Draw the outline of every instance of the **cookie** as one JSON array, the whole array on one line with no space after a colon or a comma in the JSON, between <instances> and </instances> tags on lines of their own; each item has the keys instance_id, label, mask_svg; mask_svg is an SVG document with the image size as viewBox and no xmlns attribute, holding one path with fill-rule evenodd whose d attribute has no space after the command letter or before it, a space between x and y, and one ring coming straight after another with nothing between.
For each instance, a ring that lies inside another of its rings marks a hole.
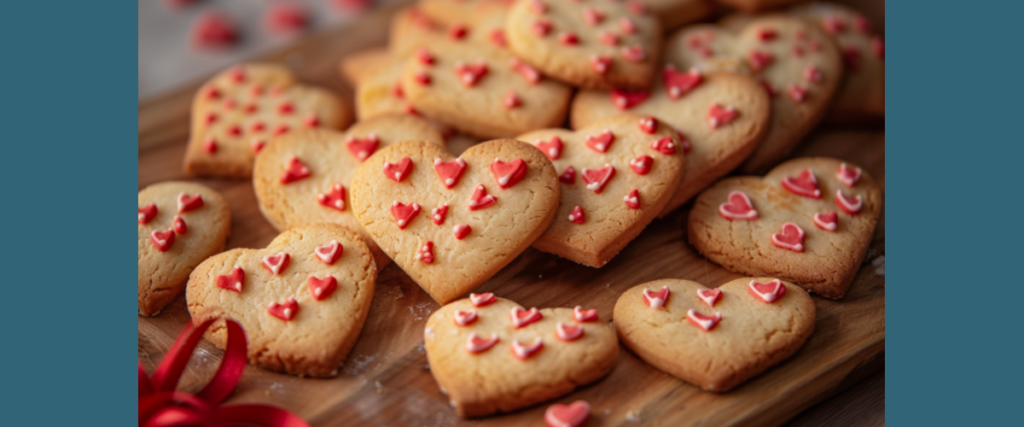
<instances>
[{"instance_id":1,"label":"cookie","mask_svg":"<svg viewBox=\"0 0 1024 427\"><path fill-rule=\"evenodd\" d=\"M571 108L571 124L574 129L580 129L623 111L652 116L679 132L679 139L689 143L683 146L686 153L686 173L673 196L659 214L664 215L682 205L706 187L738 166L750 155L767 132L770 123L770 100L760 84L752 78L738 73L723 71L702 72L698 69L678 69L669 64L656 78L652 90L639 92L611 91L580 91L574 99Z\"/></svg>"},{"instance_id":2,"label":"cookie","mask_svg":"<svg viewBox=\"0 0 1024 427\"><path fill-rule=\"evenodd\" d=\"M184 291L187 278L194 268L205 259L223 250L231 228L231 215L227 204L219 193L203 185L185 182L165 182L146 187L138 193L138 256L138 273L139 277L138 298L138 313L149 317L158 314L163 307Z\"/></svg>"},{"instance_id":3,"label":"cookie","mask_svg":"<svg viewBox=\"0 0 1024 427\"><path fill-rule=\"evenodd\" d=\"M356 123L345 132L322 129L313 129L294 132L275 138L257 158L253 176L253 184L260 209L271 224L280 231L309 224L325 222L341 224L350 229L357 230L374 255L378 266L384 267L390 260L364 231L355 218L350 207L350 195L352 178L359 166L378 149L406 140L422 140L444 145L442 137L428 122L411 115L391 114Z\"/></svg>"},{"instance_id":4,"label":"cookie","mask_svg":"<svg viewBox=\"0 0 1024 427\"><path fill-rule=\"evenodd\" d=\"M246 333L250 363L264 368L302 376L327 377L335 375L360 333L373 297L377 272L370 250L354 232L336 224L315 224L291 229L279 235L265 249L234 249L207 259L191 273L186 293L189 311L194 325L222 317L234 319L242 325ZM226 335L222 320L218 321L207 334L207 338L219 347L224 348Z\"/></svg>"},{"instance_id":5,"label":"cookie","mask_svg":"<svg viewBox=\"0 0 1024 427\"><path fill-rule=\"evenodd\" d=\"M662 25L663 31L667 31L675 29L683 25L699 21L713 14L715 10L714 2L710 0L643 0L650 9L651 14L658 18Z\"/></svg>"},{"instance_id":6,"label":"cookie","mask_svg":"<svg viewBox=\"0 0 1024 427\"><path fill-rule=\"evenodd\" d=\"M353 180L351 195L353 213L369 234L392 260L437 301L442 304L452 301L486 281L533 243L549 226L558 208L560 191L554 167L540 151L528 144L512 140L494 140L473 146L456 159L437 144L420 141L406 141L381 149L360 166Z\"/></svg>"},{"instance_id":7,"label":"cookie","mask_svg":"<svg viewBox=\"0 0 1024 427\"><path fill-rule=\"evenodd\" d=\"M406 61L404 57L382 48L375 48L355 53L342 59L340 66L341 73L351 84L355 91L355 108L357 120L362 121L382 115L403 113L414 114L415 110L404 100L404 93L400 84L399 80Z\"/></svg>"},{"instance_id":8,"label":"cookie","mask_svg":"<svg viewBox=\"0 0 1024 427\"><path fill-rule=\"evenodd\" d=\"M561 182L561 203L555 220L545 233L533 244L535 248L593 267L602 267L645 228L658 214L674 194L685 173L685 154L675 131L653 117L622 113L577 130L549 129L534 131L515 138L534 144L554 163Z\"/></svg>"},{"instance_id":9,"label":"cookie","mask_svg":"<svg viewBox=\"0 0 1024 427\"><path fill-rule=\"evenodd\" d=\"M746 70L753 76L761 81L771 98L771 125L767 134L752 154L739 168L745 173L754 173L768 168L789 153L822 118L842 79L843 66L838 51L818 28L798 18L780 15L766 15L753 18L745 28L734 33L722 27L706 24L685 27L670 37L666 43L665 60L680 70L687 70L695 66L704 69Z\"/></svg>"},{"instance_id":10,"label":"cookie","mask_svg":"<svg viewBox=\"0 0 1024 427\"><path fill-rule=\"evenodd\" d=\"M658 280L633 287L620 296L614 308L614 325L623 344L652 366L709 391L726 392L792 356L803 346L814 330L816 309L812 298L801 288L774 278L748 278L735 279L716 288L707 288L697 282L677 279Z\"/></svg>"},{"instance_id":11,"label":"cookie","mask_svg":"<svg viewBox=\"0 0 1024 427\"><path fill-rule=\"evenodd\" d=\"M805 0L715 0L719 3L749 13L753 13L760 12L771 9L776 9L796 3L800 2Z\"/></svg>"},{"instance_id":12,"label":"cookie","mask_svg":"<svg viewBox=\"0 0 1024 427\"><path fill-rule=\"evenodd\" d=\"M201 87L193 100L191 136L184 159L184 172L194 175L246 178L251 177L254 157L272 137L300 129L321 127L334 129L346 126L351 122L351 112L338 98L326 90L299 84L286 67L272 64L246 64L234 67L218 75Z\"/></svg>"},{"instance_id":13,"label":"cookie","mask_svg":"<svg viewBox=\"0 0 1024 427\"><path fill-rule=\"evenodd\" d=\"M421 114L469 134L485 138L511 137L535 129L559 126L564 121L572 90L563 84L542 76L533 68L504 49L482 44L444 40L432 42L427 46L422 46L408 60L401 79L401 85L406 100Z\"/></svg>"},{"instance_id":14,"label":"cookie","mask_svg":"<svg viewBox=\"0 0 1024 427\"><path fill-rule=\"evenodd\" d=\"M425 330L425 348L431 372L443 393L447 394L456 413L463 417L476 417L501 412L509 412L567 394L578 386L594 382L607 374L617 362L618 346L613 328L598 316L596 309L566 308L525 309L515 302L488 293L452 302L430 315Z\"/></svg>"},{"instance_id":15,"label":"cookie","mask_svg":"<svg viewBox=\"0 0 1024 427\"><path fill-rule=\"evenodd\" d=\"M844 80L828 113L828 120L840 122L873 117L885 117L885 83L884 42L881 36L877 34L868 18L847 6L833 3L812 3L793 8L791 12L821 27L837 46L843 58L845 67Z\"/></svg>"},{"instance_id":16,"label":"cookie","mask_svg":"<svg viewBox=\"0 0 1024 427\"><path fill-rule=\"evenodd\" d=\"M688 219L688 234L690 243L710 260L738 273L760 276L775 276L794 283L810 291L831 299L842 298L853 280L865 255L882 208L882 193L873 178L855 165L828 158L799 158L782 163L763 177L734 177L723 180L706 190L697 197Z\"/></svg>"},{"instance_id":17,"label":"cookie","mask_svg":"<svg viewBox=\"0 0 1024 427\"><path fill-rule=\"evenodd\" d=\"M578 87L596 89L643 89L648 87L657 69L661 52L662 36L661 24L642 1L634 0L623 2L578 2L567 0L523 0L513 4L506 22L506 35L510 50L545 74Z\"/></svg>"}]
</instances>

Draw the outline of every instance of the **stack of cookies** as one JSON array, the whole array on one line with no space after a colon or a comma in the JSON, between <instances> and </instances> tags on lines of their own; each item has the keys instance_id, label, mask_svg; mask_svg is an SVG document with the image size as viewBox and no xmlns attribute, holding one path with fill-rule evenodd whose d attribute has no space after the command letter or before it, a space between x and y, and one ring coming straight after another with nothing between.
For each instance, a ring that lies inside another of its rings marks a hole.
<instances>
[{"instance_id":1,"label":"stack of cookies","mask_svg":"<svg viewBox=\"0 0 1024 427\"><path fill-rule=\"evenodd\" d=\"M139 192L139 313L151 316L184 291L194 323L229 316L246 327L252 364L297 375L333 376L358 337L369 310L378 271L393 263L442 305L428 320L424 340L433 375L459 415L470 417L510 411L564 395L577 386L599 380L615 366L620 341L648 363L707 390L725 392L794 354L813 332L816 305L808 293L842 299L864 257L883 204L879 185L856 165L829 158L784 159L822 119L863 121L884 118L884 46L865 17L842 6L821 4L759 15L729 15L716 24L696 23L716 10L707 0L422 0L394 14L388 46L346 56L339 69L355 90L354 109L329 91L304 85L281 65L249 64L232 67L203 86L194 99L191 137L183 165L190 175L251 179L259 209L281 234L264 249L223 250L232 218L224 199L209 187L183 182L158 183ZM530 247L595 268L605 266L651 222L692 201L686 224L691 245L710 260L747 277L711 288L679 277L639 285L620 296L612 318L585 307L528 309L494 295L470 293ZM586 419L584 404L548 410L551 425L576 425ZM784 1L732 0L745 11L757 11ZM223 329L214 328L209 338L223 346ZM754 333L771 340L745 340Z\"/></svg>"}]
</instances>

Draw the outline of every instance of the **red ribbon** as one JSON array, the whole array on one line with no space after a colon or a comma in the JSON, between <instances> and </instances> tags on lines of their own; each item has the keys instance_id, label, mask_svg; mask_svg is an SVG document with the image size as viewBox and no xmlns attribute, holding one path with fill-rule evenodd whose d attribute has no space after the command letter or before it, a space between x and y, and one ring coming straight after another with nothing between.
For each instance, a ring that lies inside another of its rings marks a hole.
<instances>
[{"instance_id":1,"label":"red ribbon","mask_svg":"<svg viewBox=\"0 0 1024 427\"><path fill-rule=\"evenodd\" d=\"M139 426L150 427L194 426L220 427L237 426L286 427L310 427L303 419L285 410L267 405L245 404L218 406L234 389L245 367L247 347L244 331L239 323L233 320L227 320L227 344L223 359L214 376L204 388L195 395L175 391L179 380L195 348L205 332L215 320L209 320L195 328L190 322L180 334L151 377L147 376L139 362Z\"/></svg>"}]
</instances>

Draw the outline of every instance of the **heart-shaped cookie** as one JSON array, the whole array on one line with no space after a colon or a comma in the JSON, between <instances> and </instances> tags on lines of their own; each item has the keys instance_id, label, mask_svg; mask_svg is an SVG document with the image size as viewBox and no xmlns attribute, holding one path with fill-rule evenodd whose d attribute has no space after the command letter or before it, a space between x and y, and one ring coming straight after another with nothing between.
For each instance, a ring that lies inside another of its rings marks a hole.
<instances>
[{"instance_id":1,"label":"heart-shaped cookie","mask_svg":"<svg viewBox=\"0 0 1024 427\"><path fill-rule=\"evenodd\" d=\"M359 166L377 150L400 141L419 140L443 144L443 139L430 123L411 115L393 114L384 115L355 124L344 133L323 129L317 129L291 133L274 139L257 157L253 177L253 184L261 211L275 228L282 230L313 223L328 222L341 224L353 230L358 230L373 253L379 267L391 262L362 229L352 213L349 196L352 178ZM301 178L287 178L296 161L309 172Z\"/></svg>"},{"instance_id":2,"label":"heart-shaped cookie","mask_svg":"<svg viewBox=\"0 0 1024 427\"><path fill-rule=\"evenodd\" d=\"M799 158L782 163L763 177L734 177L723 180L706 190L696 199L688 220L688 236L692 245L711 260L730 270L745 274L761 276L770 275L790 281L810 291L832 299L842 298L854 278L866 252L881 211L882 197L879 187L869 175L854 165L830 158Z\"/></svg>"},{"instance_id":3,"label":"heart-shaped cookie","mask_svg":"<svg viewBox=\"0 0 1024 427\"><path fill-rule=\"evenodd\" d=\"M247 64L233 67L210 80L199 90L193 101L191 135L184 162L185 171L189 174L246 178L251 177L254 157L272 137L305 128L342 128L351 122L351 111L331 93L325 90L299 84L289 70L283 66L270 64Z\"/></svg>"},{"instance_id":4,"label":"heart-shaped cookie","mask_svg":"<svg viewBox=\"0 0 1024 427\"><path fill-rule=\"evenodd\" d=\"M405 141L380 150L360 166L353 180L351 196L353 212L365 229L390 258L438 302L444 304L468 292L487 280L533 243L549 226L558 208L560 191L554 166L540 151L528 144L512 140L495 140L472 146L457 159L435 144L418 141Z\"/></svg>"},{"instance_id":5,"label":"heart-shaped cookie","mask_svg":"<svg viewBox=\"0 0 1024 427\"><path fill-rule=\"evenodd\" d=\"M709 289L696 282L677 279L663 279L635 286L621 295L614 308L614 324L620 340L643 360L657 368L709 391L725 392L792 356L806 341L814 330L816 309L812 298L799 287L773 278L741 278L726 283L715 289Z\"/></svg>"},{"instance_id":6,"label":"heart-shaped cookie","mask_svg":"<svg viewBox=\"0 0 1024 427\"><path fill-rule=\"evenodd\" d=\"M459 416L472 417L512 411L566 394L578 386L595 381L608 373L617 361L618 349L614 329L593 310L559 308L525 309L514 302L488 293L456 301L441 308L430 316L425 329L425 347L431 371L441 390L447 395Z\"/></svg>"},{"instance_id":7,"label":"heart-shaped cookie","mask_svg":"<svg viewBox=\"0 0 1024 427\"><path fill-rule=\"evenodd\" d=\"M578 87L609 89L615 88L640 89L649 87L658 65L661 52L662 29L657 17L651 14L642 1L632 0L625 2L584 2L565 0L525 0L514 3L505 22L509 49L525 61L533 65L545 74Z\"/></svg>"},{"instance_id":8,"label":"heart-shaped cookie","mask_svg":"<svg viewBox=\"0 0 1024 427\"><path fill-rule=\"evenodd\" d=\"M164 182L147 187L138 193L138 273L139 277L138 298L138 313L149 316L158 314L163 307L184 291L187 278L194 268L205 259L223 250L231 228L231 215L227 204L219 193L203 185L185 182Z\"/></svg>"},{"instance_id":9,"label":"heart-shaped cookie","mask_svg":"<svg viewBox=\"0 0 1024 427\"><path fill-rule=\"evenodd\" d=\"M539 130L522 135L516 139L532 143L551 159L560 175L561 187L561 202L555 221L534 244L536 248L593 267L602 267L645 228L658 214L676 191L684 175L685 153L675 130L654 118L630 114L620 114L575 131L556 129Z\"/></svg>"},{"instance_id":10,"label":"heart-shaped cookie","mask_svg":"<svg viewBox=\"0 0 1024 427\"><path fill-rule=\"evenodd\" d=\"M419 113L464 132L481 137L496 138L508 137L536 129L557 126L564 121L572 90L563 84L541 76L539 72L504 49L484 44L435 40L421 47L409 58L401 79L401 86L406 99Z\"/></svg>"},{"instance_id":11,"label":"heart-shaped cookie","mask_svg":"<svg viewBox=\"0 0 1024 427\"><path fill-rule=\"evenodd\" d=\"M868 18L847 6L833 3L817 2L811 4L794 7L791 12L821 27L837 46L843 58L845 67L844 80L829 110L828 121L849 121L856 118L885 116L885 81L884 42L881 36L877 34Z\"/></svg>"},{"instance_id":12,"label":"heart-shaped cookie","mask_svg":"<svg viewBox=\"0 0 1024 427\"><path fill-rule=\"evenodd\" d=\"M685 27L666 40L665 60L680 70L687 70L695 66L705 70L721 69L746 71L761 81L771 98L771 124L767 134L751 156L739 168L746 173L759 172L769 167L789 153L822 118L842 80L843 67L839 52L818 27L796 17L780 15L767 15L754 18L741 30L734 33L723 27L707 24Z\"/></svg>"},{"instance_id":13,"label":"heart-shaped cookie","mask_svg":"<svg viewBox=\"0 0 1024 427\"><path fill-rule=\"evenodd\" d=\"M371 252L355 232L336 224L316 224L291 229L279 235L264 249L234 249L212 257L200 264L190 276L186 293L189 311L194 324L200 324L209 319L230 318L240 322L246 332L249 362L264 368L302 376L325 377L334 375L359 336L373 297L377 272ZM222 321L213 326L207 337L219 347L224 348L226 336Z\"/></svg>"},{"instance_id":14,"label":"heart-shaped cookie","mask_svg":"<svg viewBox=\"0 0 1024 427\"><path fill-rule=\"evenodd\" d=\"M668 65L656 79L651 91L631 92L580 91L574 99L571 109L571 121L574 129L583 128L625 110L633 113L653 116L675 129L689 144L686 154L686 173L677 190L660 214L664 215L685 203L701 190L732 170L751 154L766 133L770 123L770 99L756 80L738 73L722 71L706 73L696 70L680 70Z\"/></svg>"}]
</instances>

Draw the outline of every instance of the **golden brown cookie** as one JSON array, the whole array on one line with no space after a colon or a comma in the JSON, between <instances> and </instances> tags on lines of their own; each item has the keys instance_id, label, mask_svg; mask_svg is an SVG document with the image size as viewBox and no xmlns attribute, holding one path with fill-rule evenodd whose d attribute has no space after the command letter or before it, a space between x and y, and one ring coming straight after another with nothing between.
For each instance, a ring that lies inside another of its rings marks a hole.
<instances>
[{"instance_id":1,"label":"golden brown cookie","mask_svg":"<svg viewBox=\"0 0 1024 427\"><path fill-rule=\"evenodd\" d=\"M353 180L351 196L353 213L369 234L393 261L437 301L444 304L470 291L491 277L533 243L549 226L558 208L560 191L554 167L540 151L528 144L512 140L495 140L473 146L456 158L436 144L420 141L406 141L381 149L359 167Z\"/></svg>"},{"instance_id":2,"label":"golden brown cookie","mask_svg":"<svg viewBox=\"0 0 1024 427\"><path fill-rule=\"evenodd\" d=\"M443 393L447 394L456 413L463 417L483 416L499 412L509 412L566 394L575 388L599 380L613 368L618 356L618 349L614 329L598 316L596 309L566 308L525 309L514 302L488 293L452 302L432 314L425 328L425 347L431 371Z\"/></svg>"},{"instance_id":3,"label":"golden brown cookie","mask_svg":"<svg viewBox=\"0 0 1024 427\"><path fill-rule=\"evenodd\" d=\"M304 225L325 222L340 224L359 233L374 255L378 266L384 267L390 260L364 231L355 218L349 205L352 178L361 163L379 149L404 140L421 140L443 145L443 139L430 123L411 115L391 114L357 123L344 132L322 129L303 130L275 138L257 157L253 178L253 184L260 209L271 224L280 231Z\"/></svg>"},{"instance_id":4,"label":"golden brown cookie","mask_svg":"<svg viewBox=\"0 0 1024 427\"><path fill-rule=\"evenodd\" d=\"M634 0L623 2L580 2L569 0L522 0L513 5L506 22L506 35L509 47L515 54L547 75L578 87L597 89L643 89L649 87L660 60L662 37L661 24L642 1Z\"/></svg>"},{"instance_id":5,"label":"golden brown cookie","mask_svg":"<svg viewBox=\"0 0 1024 427\"><path fill-rule=\"evenodd\" d=\"M767 132L770 124L770 99L757 81L743 74L725 71L702 72L698 69L682 70L668 65L657 77L651 90L639 92L613 91L580 91L574 99L571 108L571 122L574 129L582 128L623 111L652 116L678 131L686 156L686 173L673 196L658 215L664 215L684 204L703 189L735 168L750 155Z\"/></svg>"},{"instance_id":6,"label":"golden brown cookie","mask_svg":"<svg viewBox=\"0 0 1024 427\"><path fill-rule=\"evenodd\" d=\"M655 367L709 391L725 392L789 358L799 350L814 331L816 310L813 299L800 287L772 278L748 278L735 279L716 288L707 288L697 282L677 279L656 280L633 287L620 296L614 308L614 323L621 341L642 359Z\"/></svg>"},{"instance_id":7,"label":"golden brown cookie","mask_svg":"<svg viewBox=\"0 0 1024 427\"><path fill-rule=\"evenodd\" d=\"M723 69L734 71L746 71L761 81L771 97L771 127L752 155L739 168L745 173L758 172L768 168L789 153L822 118L842 80L842 62L836 48L817 27L795 17L780 15L763 15L750 20L744 28L734 33L723 27L707 24L702 24L685 27L670 37L666 43L665 60L679 69L686 70L696 66L704 70Z\"/></svg>"},{"instance_id":8,"label":"golden brown cookie","mask_svg":"<svg viewBox=\"0 0 1024 427\"><path fill-rule=\"evenodd\" d=\"M193 101L191 135L184 160L184 169L188 174L242 178L251 177L254 157L272 137L300 129L320 127L334 129L345 127L352 121L352 115L348 108L329 91L299 84L286 67L272 64L246 64L236 66L216 76L200 88Z\"/></svg>"},{"instance_id":9,"label":"golden brown cookie","mask_svg":"<svg viewBox=\"0 0 1024 427\"><path fill-rule=\"evenodd\" d=\"M572 90L563 84L541 76L538 71L516 58L505 49L468 42L436 41L426 46L422 46L408 59L401 80L404 97L414 108L425 116L472 135L487 138L509 137L535 129L559 126L564 120Z\"/></svg>"},{"instance_id":10,"label":"golden brown cookie","mask_svg":"<svg viewBox=\"0 0 1024 427\"><path fill-rule=\"evenodd\" d=\"M881 211L883 195L874 180L855 165L829 158L798 158L779 165L763 177L734 177L723 180L701 193L696 200L688 218L688 237L694 247L711 260L735 272L759 276L775 276L794 283L810 291L831 299L842 298L853 280L865 255Z\"/></svg>"},{"instance_id":11,"label":"golden brown cookie","mask_svg":"<svg viewBox=\"0 0 1024 427\"><path fill-rule=\"evenodd\" d=\"M536 248L593 267L602 267L644 229L658 214L672 197L684 176L685 154L675 131L653 117L622 113L577 130L552 129L538 130L515 138L535 145L554 163L561 182L561 203L555 220L545 233L532 245Z\"/></svg>"},{"instance_id":12,"label":"golden brown cookie","mask_svg":"<svg viewBox=\"0 0 1024 427\"><path fill-rule=\"evenodd\" d=\"M227 203L219 193L203 185L185 182L165 182L146 187L138 193L138 220L139 224L138 257L139 286L138 291L138 312L147 316L155 315L185 289L185 283L192 270L204 259L223 250L231 228L231 216Z\"/></svg>"},{"instance_id":13,"label":"golden brown cookie","mask_svg":"<svg viewBox=\"0 0 1024 427\"><path fill-rule=\"evenodd\" d=\"M663 31L668 31L673 30L683 25L702 20L715 12L715 6L713 0L644 0L649 7L652 15L658 18L662 23Z\"/></svg>"},{"instance_id":14,"label":"golden brown cookie","mask_svg":"<svg viewBox=\"0 0 1024 427\"><path fill-rule=\"evenodd\" d=\"M291 229L278 236L264 249L236 249L211 257L198 266L190 276L186 294L193 323L198 325L209 319L230 318L239 322L245 330L248 343L248 357L251 363L264 368L302 376L325 377L334 375L359 336L373 297L377 272L371 252L355 232L336 224L315 224ZM222 321L217 321L206 337L223 349L227 335Z\"/></svg>"}]
</instances>

